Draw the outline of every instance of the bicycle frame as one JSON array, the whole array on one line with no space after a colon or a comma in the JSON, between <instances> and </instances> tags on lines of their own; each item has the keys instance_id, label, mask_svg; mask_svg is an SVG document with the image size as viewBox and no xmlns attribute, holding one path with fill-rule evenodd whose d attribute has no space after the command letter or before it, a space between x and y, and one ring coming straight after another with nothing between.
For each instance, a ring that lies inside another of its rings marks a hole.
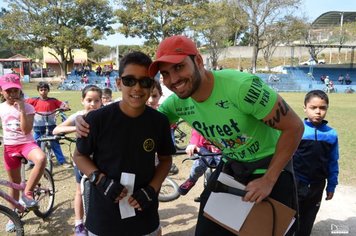
<instances>
[{"instance_id":1,"label":"bicycle frame","mask_svg":"<svg viewBox=\"0 0 356 236\"><path fill-rule=\"evenodd\" d=\"M21 213L23 213L28 210L16 200L4 191L2 190L0 190L0 197L2 198L16 207L16 209ZM0 180L0 185L4 186L21 191L23 192L26 186L26 183L22 182L19 184L14 183L6 180Z\"/></svg>"},{"instance_id":2,"label":"bicycle frame","mask_svg":"<svg viewBox=\"0 0 356 236\"><path fill-rule=\"evenodd\" d=\"M0 179L0 185L8 187L13 189L18 190L22 192L24 191L26 187L25 168L27 161L22 155L19 155L16 157L21 158L21 180L20 184L14 183L10 181L6 180ZM8 194L2 190L0 190L0 196L8 202L15 206L19 213L23 213L28 212L27 208L23 206L20 202L16 200Z\"/></svg>"},{"instance_id":3,"label":"bicycle frame","mask_svg":"<svg viewBox=\"0 0 356 236\"><path fill-rule=\"evenodd\" d=\"M52 188L42 187L40 183L35 186L34 191L34 197L36 197L36 201L41 202L46 197L50 196L50 201L47 206L46 211L44 212L38 209L34 209L34 214L40 217L44 218L48 216L51 212L53 208L54 198L54 192L55 194L53 179L50 173L45 171L47 173L47 177L51 177L47 180L51 183ZM25 164L26 166L27 160L20 154L15 156L21 159L21 180L20 184L15 183L7 180L0 179L0 185L8 187L17 190L21 191L22 195L26 187ZM27 208L4 191L0 189L0 197L7 201L7 202L12 204L15 207L17 214L18 212L20 219L32 210Z\"/></svg>"},{"instance_id":4,"label":"bicycle frame","mask_svg":"<svg viewBox=\"0 0 356 236\"><path fill-rule=\"evenodd\" d=\"M61 113L67 110L65 110L61 108L58 108L53 111L49 113L45 113L37 112L35 113L41 116L45 117L45 134L39 137L36 141L40 144L40 148L46 153L46 150L48 150L48 153L46 154L47 162L47 168L52 174L53 165L52 160L52 156L53 150L51 145L51 141L57 141L58 139L52 137L54 137L51 133L50 135L49 126L49 117L54 114L58 115L58 113Z\"/></svg>"}]
</instances>

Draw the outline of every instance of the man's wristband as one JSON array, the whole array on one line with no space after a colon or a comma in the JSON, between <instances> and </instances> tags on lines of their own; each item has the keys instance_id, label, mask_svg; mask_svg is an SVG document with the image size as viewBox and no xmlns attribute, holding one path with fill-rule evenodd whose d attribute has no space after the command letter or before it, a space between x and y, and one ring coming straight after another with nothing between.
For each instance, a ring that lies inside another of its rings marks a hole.
<instances>
[{"instance_id":1,"label":"man's wristband","mask_svg":"<svg viewBox=\"0 0 356 236\"><path fill-rule=\"evenodd\" d=\"M89 182L93 184L94 185L96 185L98 183L99 177L101 173L99 170L96 170L94 171L88 176Z\"/></svg>"}]
</instances>

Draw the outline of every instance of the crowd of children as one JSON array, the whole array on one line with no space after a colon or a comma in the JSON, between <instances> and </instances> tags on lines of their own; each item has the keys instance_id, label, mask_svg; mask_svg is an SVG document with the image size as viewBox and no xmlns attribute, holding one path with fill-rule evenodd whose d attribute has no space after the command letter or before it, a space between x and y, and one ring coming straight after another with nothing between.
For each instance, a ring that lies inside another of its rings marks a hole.
<instances>
[{"instance_id":1,"label":"crowd of children","mask_svg":"<svg viewBox=\"0 0 356 236\"><path fill-rule=\"evenodd\" d=\"M116 82L122 93L122 100L113 102L111 88L101 89L94 85L88 85L82 91L81 101L84 109L75 113L56 127L55 121L51 120L49 130L55 134L77 132L76 118L81 117L90 125L90 133L80 133L74 155L74 168L76 180L76 189L74 197L75 227L75 235L105 235L124 231L131 235L161 235L161 228L159 220L157 196L163 181L172 165L172 155L175 151L167 117L158 111L159 101L163 94L160 82L149 77L148 68L152 62L147 55L139 52L131 52L121 59L119 74ZM326 200L332 200L338 180L338 160L339 156L338 143L338 136L335 130L329 126L325 118L329 105L328 94L319 90L314 90L307 93L304 100L304 111L306 115L304 122L304 132L300 143L293 157L294 171L296 176L299 211L299 228L296 232L297 236L310 235L321 202L324 189L326 190ZM41 177L46 163L45 155L35 142L36 137L43 134L43 119L35 116L35 111L50 112L59 107L68 109L68 104L47 96L50 90L48 84L42 82L37 85L39 97L25 100L22 96L20 78L14 74L8 74L0 77L0 87L3 100L0 106L0 117L2 122L4 142L4 166L11 181L20 183L20 162L11 155L19 152L34 163L26 188L21 197L22 202L30 209L37 208L37 203L33 198L32 190ZM221 152L218 148L208 141L196 130L192 130L191 140L186 150L187 155L191 155L195 152ZM189 178L178 188L181 195L187 194L207 168L203 162L197 161L193 164ZM87 221L83 223L84 213L80 185L80 181L83 174L87 175L91 184ZM60 164L64 164L65 160L58 144L52 144ZM122 204L133 209L132 215L128 216L121 212ZM19 192L11 189L9 194L16 199L20 199ZM124 185L123 176L132 180L132 185ZM324 83L329 86L330 82L326 76ZM10 230L13 225L9 221L7 226ZM214 160L220 163L220 156ZM31 132L35 131L35 138Z\"/></svg>"}]
</instances>

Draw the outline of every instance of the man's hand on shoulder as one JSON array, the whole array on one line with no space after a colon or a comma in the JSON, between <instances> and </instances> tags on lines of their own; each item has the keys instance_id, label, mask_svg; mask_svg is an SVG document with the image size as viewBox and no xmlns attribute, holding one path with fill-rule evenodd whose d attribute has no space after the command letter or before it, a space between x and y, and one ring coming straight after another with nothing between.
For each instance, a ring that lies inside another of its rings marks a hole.
<instances>
[{"instance_id":1,"label":"man's hand on shoulder","mask_svg":"<svg viewBox=\"0 0 356 236\"><path fill-rule=\"evenodd\" d=\"M79 138L83 137L87 137L89 133L90 129L89 130L89 125L84 119L82 115L78 115L75 120L76 128L76 136Z\"/></svg>"}]
</instances>

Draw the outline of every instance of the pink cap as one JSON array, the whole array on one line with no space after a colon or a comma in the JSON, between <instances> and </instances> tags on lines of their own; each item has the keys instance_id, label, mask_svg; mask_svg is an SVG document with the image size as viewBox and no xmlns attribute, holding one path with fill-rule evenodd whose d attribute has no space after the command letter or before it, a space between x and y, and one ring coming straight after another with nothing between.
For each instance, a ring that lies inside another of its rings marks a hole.
<instances>
[{"instance_id":1,"label":"pink cap","mask_svg":"<svg viewBox=\"0 0 356 236\"><path fill-rule=\"evenodd\" d=\"M6 90L12 88L16 88L21 89L22 87L21 85L19 76L16 74L6 74L2 76L0 76L0 87L4 90Z\"/></svg>"}]
</instances>

